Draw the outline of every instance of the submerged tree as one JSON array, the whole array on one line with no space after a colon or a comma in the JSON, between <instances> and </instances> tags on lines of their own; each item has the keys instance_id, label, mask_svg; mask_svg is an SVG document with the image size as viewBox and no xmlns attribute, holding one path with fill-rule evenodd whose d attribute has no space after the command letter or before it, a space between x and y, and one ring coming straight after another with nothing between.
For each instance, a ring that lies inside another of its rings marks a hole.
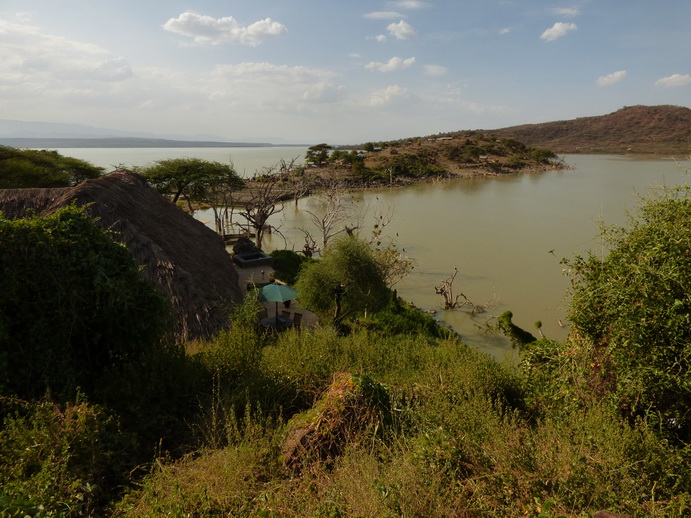
<instances>
[{"instance_id":1,"label":"submerged tree","mask_svg":"<svg viewBox=\"0 0 691 518\"><path fill-rule=\"evenodd\" d=\"M350 234L359 227L352 198L346 189L338 181L333 181L314 199L316 206L315 210L306 210L310 220L316 228L320 242L319 248L316 239L305 229L301 229L305 235L306 244L312 244L312 252L326 250L331 240L335 237L346 232Z\"/></svg>"},{"instance_id":2,"label":"submerged tree","mask_svg":"<svg viewBox=\"0 0 691 518\"><path fill-rule=\"evenodd\" d=\"M292 195L292 191L283 187L283 183L289 179L294 166L295 158L289 162L282 160L275 166L264 168L261 174L256 175L247 184L248 199L243 203L244 207L239 213L247 220L251 228L255 231L256 239L256 246L261 250L264 235L268 228L268 221L270 217L281 212L283 208L283 198Z\"/></svg>"}]
</instances>

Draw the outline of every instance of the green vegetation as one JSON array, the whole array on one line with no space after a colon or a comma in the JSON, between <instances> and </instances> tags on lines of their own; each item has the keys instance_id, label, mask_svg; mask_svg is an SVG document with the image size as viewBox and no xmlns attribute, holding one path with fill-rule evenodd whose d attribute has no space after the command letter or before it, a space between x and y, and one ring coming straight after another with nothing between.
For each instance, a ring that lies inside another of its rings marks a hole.
<instances>
[{"instance_id":1,"label":"green vegetation","mask_svg":"<svg viewBox=\"0 0 691 518\"><path fill-rule=\"evenodd\" d=\"M334 148L326 143L322 143L309 147L305 157L306 162L311 163L309 162L319 165L325 162L329 156L329 152Z\"/></svg>"},{"instance_id":2,"label":"green vegetation","mask_svg":"<svg viewBox=\"0 0 691 518\"><path fill-rule=\"evenodd\" d=\"M338 238L325 252L321 259L305 265L297 278L296 288L305 307L322 318L338 324L345 318L351 318L367 312L376 312L386 305L391 295L385 282L386 274L368 244L358 238L346 235Z\"/></svg>"},{"instance_id":3,"label":"green vegetation","mask_svg":"<svg viewBox=\"0 0 691 518\"><path fill-rule=\"evenodd\" d=\"M318 261L301 263L290 253L276 255L281 268L295 276L306 303L330 316L336 313L333 286L340 286L341 323L265 334L258 324L262 308L253 294L236 308L229 328L211 340L187 345L186 355L153 336L138 345L142 356L111 357L120 366L83 384L93 388L61 401L54 392L19 394L6 382L11 373L5 368L0 395L0 464L11 468L0 470L0 506L8 516L317 516L494 516L587 517L600 510L646 516L688 516L691 511L691 403L689 365L691 198L686 188L646 201L628 228L605 230L611 252L604 257L578 257L567 263L573 279L571 318L574 331L565 343L539 339L516 327L507 312L499 323L520 344L520 365L503 365L465 345L426 315L396 299L386 284L386 269L366 243L347 235L333 242ZM20 349L17 334L8 335L11 309L0 305L2 362ZM60 258L85 257L82 240L53 254ZM49 288L64 297L74 278L60 278ZM142 315L129 313L118 320L120 327L135 329ZM56 223L35 218L17 225L52 228ZM83 307L73 307L59 318L77 322ZM10 268L28 253L26 249L7 260ZM26 281L11 276L9 287ZM84 226L79 214L69 213L75 221Z\"/></svg>"},{"instance_id":4,"label":"green vegetation","mask_svg":"<svg viewBox=\"0 0 691 518\"><path fill-rule=\"evenodd\" d=\"M160 192L167 195L171 195L175 204L182 195L187 201L191 212L191 202L223 202L223 194L239 190L244 186L244 182L236 172L231 165L195 158L176 158L157 161L152 165L138 171Z\"/></svg>"},{"instance_id":5,"label":"green vegetation","mask_svg":"<svg viewBox=\"0 0 691 518\"><path fill-rule=\"evenodd\" d=\"M312 261L308 257L289 250L273 250L270 254L274 261L274 277L290 285L295 284L299 271L304 264Z\"/></svg>"},{"instance_id":6,"label":"green vegetation","mask_svg":"<svg viewBox=\"0 0 691 518\"><path fill-rule=\"evenodd\" d=\"M118 244L80 209L69 206L46 218L33 217L25 220L7 220L0 216L0 272L0 340L3 345L0 360L0 385L5 393L25 398L41 396L47 389L57 396L73 396L78 387L92 389L95 380L122 364L137 360L144 350L158 339L165 323L167 302L142 279L130 253L123 245Z\"/></svg>"},{"instance_id":7,"label":"green vegetation","mask_svg":"<svg viewBox=\"0 0 691 518\"><path fill-rule=\"evenodd\" d=\"M644 201L638 214L632 218L628 228L606 228L603 235L612 252L602 259L594 255L576 258L568 264L572 272L573 286L573 299L570 317L575 329L570 351L563 351L552 360L560 371L565 370L566 355L578 353L579 364L569 371L569 379L584 391L595 391L608 399L615 408L632 421L642 418L672 440L690 441L691 435L691 199L688 187L662 191L662 196Z\"/></svg>"},{"instance_id":8,"label":"green vegetation","mask_svg":"<svg viewBox=\"0 0 691 518\"><path fill-rule=\"evenodd\" d=\"M70 157L64 157L56 151L44 150L22 150L0 145L0 189L70 187L90 178L95 178L103 174L104 170L85 161Z\"/></svg>"},{"instance_id":9,"label":"green vegetation","mask_svg":"<svg viewBox=\"0 0 691 518\"><path fill-rule=\"evenodd\" d=\"M520 171L536 171L552 168L565 167L554 151L529 146L513 138L500 138L477 131L467 131L427 137L386 142L364 144L361 151L340 149L335 149L327 144L312 146L306 154L306 160L317 166L329 169L334 176L347 183L357 184L366 183L404 183L427 178L447 177L456 174L499 174Z\"/></svg>"}]
</instances>

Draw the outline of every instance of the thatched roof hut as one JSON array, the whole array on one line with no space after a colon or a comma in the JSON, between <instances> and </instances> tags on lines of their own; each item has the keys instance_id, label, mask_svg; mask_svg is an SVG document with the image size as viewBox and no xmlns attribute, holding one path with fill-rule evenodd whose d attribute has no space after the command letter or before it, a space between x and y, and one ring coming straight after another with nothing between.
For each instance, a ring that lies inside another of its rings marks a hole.
<instances>
[{"instance_id":1,"label":"thatched roof hut","mask_svg":"<svg viewBox=\"0 0 691 518\"><path fill-rule=\"evenodd\" d=\"M181 339L190 339L210 336L227 325L231 305L242 300L243 296L238 284L238 275L221 237L203 224L183 212L148 185L140 175L126 171L115 171L101 178L89 180L70 188L0 190L0 210L6 218L15 219L24 217L32 211L47 216L61 207L74 202L78 205L91 204L87 211L101 227L113 229L115 237L125 244L137 262L143 266L143 275L171 301L176 321L175 335Z\"/></svg>"}]
</instances>

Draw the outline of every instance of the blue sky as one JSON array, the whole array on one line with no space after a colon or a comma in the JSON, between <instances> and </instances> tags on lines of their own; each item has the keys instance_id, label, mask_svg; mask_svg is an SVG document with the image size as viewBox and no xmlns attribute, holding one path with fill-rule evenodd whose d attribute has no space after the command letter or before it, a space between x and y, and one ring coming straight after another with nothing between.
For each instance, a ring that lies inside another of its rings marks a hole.
<instances>
[{"instance_id":1,"label":"blue sky","mask_svg":"<svg viewBox=\"0 0 691 518\"><path fill-rule=\"evenodd\" d=\"M390 1L286 0L116 0L1 0L0 5L0 119L73 123L132 131L189 135L204 134L238 140L256 138L295 143L358 143L468 129L485 129L610 113L624 106L670 104L691 107L691 0L394 0Z\"/></svg>"}]
</instances>

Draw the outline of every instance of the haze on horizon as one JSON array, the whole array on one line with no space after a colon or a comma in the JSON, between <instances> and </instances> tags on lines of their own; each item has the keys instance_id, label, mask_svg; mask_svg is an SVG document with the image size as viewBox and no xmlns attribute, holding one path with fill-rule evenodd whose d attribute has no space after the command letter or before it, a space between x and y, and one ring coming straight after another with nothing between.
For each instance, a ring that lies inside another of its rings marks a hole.
<instances>
[{"instance_id":1,"label":"haze on horizon","mask_svg":"<svg viewBox=\"0 0 691 518\"><path fill-rule=\"evenodd\" d=\"M300 142L353 143L476 128L493 128L610 113L624 106L670 104L691 107L691 2L685 0L650 1L584 0L557 2L550 0L412 0L333 2L269 0L254 2L97 0L4 0L0 6L0 119L76 124L158 134L207 135L232 140L258 138Z\"/></svg>"}]
</instances>

